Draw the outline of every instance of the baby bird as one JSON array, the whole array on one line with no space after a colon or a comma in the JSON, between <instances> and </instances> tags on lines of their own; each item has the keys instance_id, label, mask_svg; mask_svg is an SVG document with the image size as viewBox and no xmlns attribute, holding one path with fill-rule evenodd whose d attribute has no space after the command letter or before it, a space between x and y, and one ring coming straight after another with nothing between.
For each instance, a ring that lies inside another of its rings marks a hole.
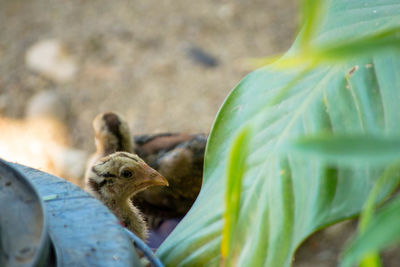
<instances>
[{"instance_id":1,"label":"baby bird","mask_svg":"<svg viewBox=\"0 0 400 267\"><path fill-rule=\"evenodd\" d=\"M157 226L159 219L178 218L182 218L188 211L197 197L201 187L202 181L205 148L207 140L206 135L202 134L160 134L149 136L135 136L134 141L135 147L134 152L138 155L148 164L159 172L168 179L170 186L167 188L153 188L140 193L133 197L133 201L138 208L146 215L151 226Z\"/></svg>"},{"instance_id":2,"label":"baby bird","mask_svg":"<svg viewBox=\"0 0 400 267\"><path fill-rule=\"evenodd\" d=\"M96 161L88 171L85 182L85 189L101 201L120 219L121 223L143 240L146 240L148 233L147 227L145 221L140 212L132 203L130 199L139 192L153 186L168 186L168 181L156 171L149 166L141 159L136 155L125 152L117 152L111 154Z\"/></svg>"},{"instance_id":3,"label":"baby bird","mask_svg":"<svg viewBox=\"0 0 400 267\"><path fill-rule=\"evenodd\" d=\"M110 112L106 112L100 114L96 116L92 123L95 134L95 138L96 152L89 158L87 166L86 171L85 177L87 177L91 167L97 160L110 154L119 151L129 152L132 153L132 139L130 134L129 127L125 121L120 119L120 116L115 113Z\"/></svg>"},{"instance_id":4,"label":"baby bird","mask_svg":"<svg viewBox=\"0 0 400 267\"><path fill-rule=\"evenodd\" d=\"M141 158L150 166L167 178L170 186L168 187L154 187L135 195L132 199L133 203L144 215L149 225L150 229L157 227L159 223L165 219L174 218L182 218L190 208L198 195L202 182L204 155L205 148L207 140L207 136L203 134L165 133L152 135L132 136L127 123L119 114L111 112L107 112L97 115L93 122L93 127L95 132L96 152L89 163L87 170L90 171L90 167L97 159L117 151L124 151L137 154Z\"/></svg>"}]
</instances>

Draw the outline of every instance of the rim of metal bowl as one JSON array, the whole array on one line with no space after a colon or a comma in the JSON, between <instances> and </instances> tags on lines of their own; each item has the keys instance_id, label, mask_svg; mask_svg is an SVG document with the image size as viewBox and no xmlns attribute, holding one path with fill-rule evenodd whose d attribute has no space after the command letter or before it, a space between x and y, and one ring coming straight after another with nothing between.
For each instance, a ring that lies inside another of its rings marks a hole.
<instances>
[{"instance_id":1,"label":"rim of metal bowl","mask_svg":"<svg viewBox=\"0 0 400 267\"><path fill-rule=\"evenodd\" d=\"M31 192L36 200L39 204L40 210L43 220L40 237L40 240L34 255L32 262L32 266L45 266L47 261L50 254L50 238L48 232L48 221L45 212L45 206L43 201L39 193L31 181L23 174L6 161L0 158L0 168L3 168L12 173L13 176Z\"/></svg>"}]
</instances>

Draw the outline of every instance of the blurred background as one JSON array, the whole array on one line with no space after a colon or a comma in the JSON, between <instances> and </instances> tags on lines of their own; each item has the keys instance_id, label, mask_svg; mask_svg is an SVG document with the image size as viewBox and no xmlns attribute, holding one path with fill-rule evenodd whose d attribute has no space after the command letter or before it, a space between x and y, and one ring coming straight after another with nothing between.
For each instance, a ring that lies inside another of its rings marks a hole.
<instances>
[{"instance_id":1,"label":"blurred background","mask_svg":"<svg viewBox=\"0 0 400 267\"><path fill-rule=\"evenodd\" d=\"M246 0L226 1L208 0L198 1L176 0L139 0L97 1L80 0L66 1L44 0L27 1L21 0L0 0L0 157L35 167L71 180L79 178L88 153L92 153L95 149L91 122L98 112L117 111L126 118L134 134L145 134L161 132L173 132L208 133L219 108L230 91L251 69L242 63L249 58L269 56L287 51L293 41L297 24L297 0Z\"/></svg>"}]
</instances>

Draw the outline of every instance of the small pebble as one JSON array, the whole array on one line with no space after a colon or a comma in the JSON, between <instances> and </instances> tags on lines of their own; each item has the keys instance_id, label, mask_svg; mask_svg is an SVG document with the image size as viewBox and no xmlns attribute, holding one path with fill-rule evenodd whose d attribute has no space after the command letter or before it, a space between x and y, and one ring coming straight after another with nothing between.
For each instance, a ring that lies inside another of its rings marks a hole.
<instances>
[{"instance_id":1,"label":"small pebble","mask_svg":"<svg viewBox=\"0 0 400 267\"><path fill-rule=\"evenodd\" d=\"M205 67L215 67L219 64L217 59L213 56L208 53L199 47L193 46L192 46L187 49L187 56L193 60L196 63Z\"/></svg>"},{"instance_id":2,"label":"small pebble","mask_svg":"<svg viewBox=\"0 0 400 267\"><path fill-rule=\"evenodd\" d=\"M47 91L42 91L36 94L28 100L26 111L26 117L29 118L48 117L56 119L61 122L63 122L66 120L68 112L68 107L67 100L63 98L60 94L53 90L45 90Z\"/></svg>"},{"instance_id":3,"label":"small pebble","mask_svg":"<svg viewBox=\"0 0 400 267\"><path fill-rule=\"evenodd\" d=\"M54 167L60 176L78 180L84 175L86 164L89 154L85 151L77 149L65 147L59 147L55 152L57 153L52 153L52 158Z\"/></svg>"}]
</instances>

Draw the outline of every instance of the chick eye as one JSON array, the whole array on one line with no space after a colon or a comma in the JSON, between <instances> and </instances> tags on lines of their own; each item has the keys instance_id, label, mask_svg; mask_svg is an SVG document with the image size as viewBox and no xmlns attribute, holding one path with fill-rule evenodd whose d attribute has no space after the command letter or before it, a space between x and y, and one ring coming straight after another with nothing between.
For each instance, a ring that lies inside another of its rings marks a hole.
<instances>
[{"instance_id":1,"label":"chick eye","mask_svg":"<svg viewBox=\"0 0 400 267\"><path fill-rule=\"evenodd\" d=\"M129 178L132 177L133 173L129 170L123 170L121 174L121 176L125 178Z\"/></svg>"}]
</instances>

